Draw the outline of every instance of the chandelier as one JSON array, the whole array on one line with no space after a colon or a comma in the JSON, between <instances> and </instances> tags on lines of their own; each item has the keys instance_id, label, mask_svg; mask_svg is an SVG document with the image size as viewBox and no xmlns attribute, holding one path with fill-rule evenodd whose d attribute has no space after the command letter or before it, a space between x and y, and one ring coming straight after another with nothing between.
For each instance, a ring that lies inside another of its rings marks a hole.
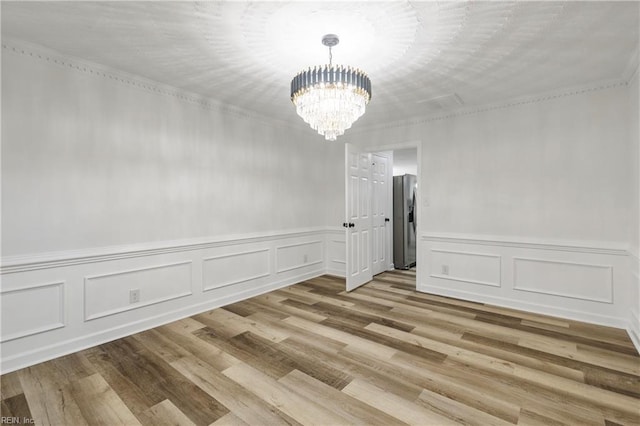
<instances>
[{"instance_id":1,"label":"chandelier","mask_svg":"<svg viewBox=\"0 0 640 426\"><path fill-rule=\"evenodd\" d=\"M351 127L354 122L364 114L366 106L371 98L371 81L365 73L355 68L332 64L332 53L331 49L339 43L338 35L328 34L322 37L322 44L329 48L329 64L310 68L297 74L291 82L291 99L296 108L297 114L315 130L327 140L333 141Z\"/></svg>"}]
</instances>

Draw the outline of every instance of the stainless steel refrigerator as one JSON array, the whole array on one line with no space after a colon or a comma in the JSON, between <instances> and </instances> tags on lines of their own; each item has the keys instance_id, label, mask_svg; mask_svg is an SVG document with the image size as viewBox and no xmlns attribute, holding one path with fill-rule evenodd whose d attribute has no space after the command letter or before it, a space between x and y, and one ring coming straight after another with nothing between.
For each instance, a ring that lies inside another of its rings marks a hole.
<instances>
[{"instance_id":1,"label":"stainless steel refrigerator","mask_svg":"<svg viewBox=\"0 0 640 426\"><path fill-rule=\"evenodd\" d=\"M394 267L398 269L408 269L416 265L416 202L417 180L416 175L405 174L404 176L393 176L393 251Z\"/></svg>"}]
</instances>

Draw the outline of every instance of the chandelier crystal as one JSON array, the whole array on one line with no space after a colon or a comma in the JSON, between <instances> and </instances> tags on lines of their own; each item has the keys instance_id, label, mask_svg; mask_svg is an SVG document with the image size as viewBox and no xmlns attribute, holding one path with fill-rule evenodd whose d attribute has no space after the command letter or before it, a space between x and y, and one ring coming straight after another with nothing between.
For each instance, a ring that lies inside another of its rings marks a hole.
<instances>
[{"instance_id":1,"label":"chandelier crystal","mask_svg":"<svg viewBox=\"0 0 640 426\"><path fill-rule=\"evenodd\" d=\"M322 37L322 43L329 48L329 64L309 68L296 75L291 82L291 99L295 106L298 115L315 130L327 140L334 140L352 126L355 121L364 114L367 105L371 98L371 81L365 73L355 68L332 64L332 57L331 48L339 43L338 35L329 34Z\"/></svg>"}]
</instances>

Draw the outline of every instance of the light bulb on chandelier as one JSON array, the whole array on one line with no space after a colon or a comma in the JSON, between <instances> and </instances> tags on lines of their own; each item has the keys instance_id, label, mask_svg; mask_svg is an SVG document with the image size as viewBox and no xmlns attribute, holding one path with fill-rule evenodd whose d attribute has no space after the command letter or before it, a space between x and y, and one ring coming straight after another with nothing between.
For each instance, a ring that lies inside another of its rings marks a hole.
<instances>
[{"instance_id":1,"label":"light bulb on chandelier","mask_svg":"<svg viewBox=\"0 0 640 426\"><path fill-rule=\"evenodd\" d=\"M371 81L365 73L357 69L340 65L332 65L332 48L339 43L338 35L328 34L322 37L322 43L329 48L329 64L311 67L301 72L294 77L291 83L291 99L295 106L298 115L315 130L327 140L334 140L341 135L360 117L364 114L366 106L371 98Z\"/></svg>"}]
</instances>

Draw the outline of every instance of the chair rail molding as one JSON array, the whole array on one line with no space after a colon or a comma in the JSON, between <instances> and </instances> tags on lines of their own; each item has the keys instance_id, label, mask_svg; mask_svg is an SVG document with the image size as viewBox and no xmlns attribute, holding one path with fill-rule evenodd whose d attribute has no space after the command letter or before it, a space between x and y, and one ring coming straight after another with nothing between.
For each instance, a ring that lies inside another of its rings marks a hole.
<instances>
[{"instance_id":1,"label":"chair rail molding","mask_svg":"<svg viewBox=\"0 0 640 426\"><path fill-rule=\"evenodd\" d=\"M115 246L66 251L4 257L0 260L0 275L43 269L53 268L114 260L188 251L200 250L235 245L239 243L247 244L268 241L274 238L291 238L315 235L324 235L328 230L323 227L314 227L312 228L298 229L285 231L230 235L159 242Z\"/></svg>"},{"instance_id":2,"label":"chair rail molding","mask_svg":"<svg viewBox=\"0 0 640 426\"><path fill-rule=\"evenodd\" d=\"M630 253L628 245L618 243L595 241L548 240L534 239L518 237L511 237L484 235L444 233L424 233L420 236L422 241L444 242L467 244L472 244L509 247L526 248L541 250L562 251L586 253L596 253L619 256L626 256Z\"/></svg>"}]
</instances>

